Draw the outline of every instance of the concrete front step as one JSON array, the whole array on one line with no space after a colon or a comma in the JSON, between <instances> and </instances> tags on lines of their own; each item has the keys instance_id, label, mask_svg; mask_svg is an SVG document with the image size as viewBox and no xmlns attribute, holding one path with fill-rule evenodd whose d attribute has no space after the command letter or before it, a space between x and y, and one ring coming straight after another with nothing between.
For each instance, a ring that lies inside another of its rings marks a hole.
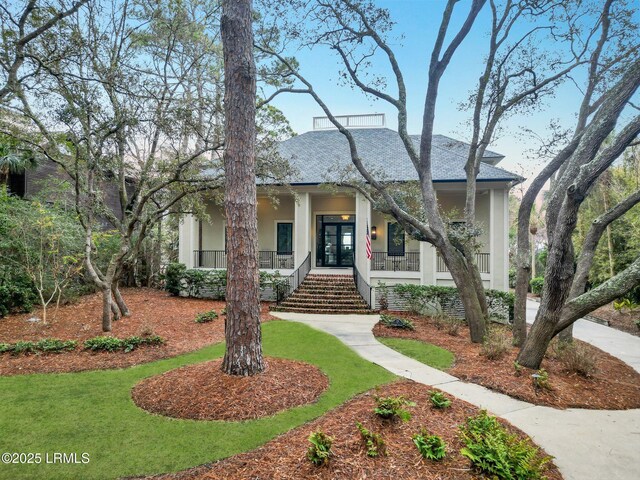
<instances>
[{"instance_id":1,"label":"concrete front step","mask_svg":"<svg viewBox=\"0 0 640 480\"><path fill-rule=\"evenodd\" d=\"M320 297L312 298L307 297L303 298L295 296L291 296L280 303L286 304L309 305L346 305L344 306L353 305L366 305L362 298L356 299L325 299Z\"/></svg>"}]
</instances>

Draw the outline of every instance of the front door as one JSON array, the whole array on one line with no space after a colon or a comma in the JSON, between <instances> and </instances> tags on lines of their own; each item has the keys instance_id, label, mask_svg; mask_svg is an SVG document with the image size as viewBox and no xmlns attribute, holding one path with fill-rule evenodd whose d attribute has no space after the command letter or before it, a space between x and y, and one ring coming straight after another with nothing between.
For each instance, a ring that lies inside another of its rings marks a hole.
<instances>
[{"instance_id":1,"label":"front door","mask_svg":"<svg viewBox=\"0 0 640 480\"><path fill-rule=\"evenodd\" d=\"M352 267L354 263L355 235L355 223L323 223L322 240L322 267Z\"/></svg>"}]
</instances>

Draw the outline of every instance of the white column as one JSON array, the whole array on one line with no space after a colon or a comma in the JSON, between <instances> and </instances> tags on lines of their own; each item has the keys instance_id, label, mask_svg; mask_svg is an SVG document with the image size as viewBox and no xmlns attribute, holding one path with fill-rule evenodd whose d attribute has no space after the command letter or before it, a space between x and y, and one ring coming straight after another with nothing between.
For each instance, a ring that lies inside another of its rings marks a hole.
<instances>
[{"instance_id":1,"label":"white column","mask_svg":"<svg viewBox=\"0 0 640 480\"><path fill-rule=\"evenodd\" d=\"M368 199L357 191L355 199L355 210L356 220L355 243L356 247L355 252L355 264L358 270L368 283L370 283L370 273L371 261L367 259L365 242L367 223L369 227L369 233L371 230L371 205Z\"/></svg>"},{"instance_id":2,"label":"white column","mask_svg":"<svg viewBox=\"0 0 640 480\"><path fill-rule=\"evenodd\" d=\"M508 291L508 190L502 190L492 189L490 192L490 274L491 278L490 287L499 290Z\"/></svg>"},{"instance_id":3,"label":"white column","mask_svg":"<svg viewBox=\"0 0 640 480\"><path fill-rule=\"evenodd\" d=\"M185 215L181 220L179 226L179 262L185 264L189 268L194 268L194 252L197 248L198 236L198 222L193 215Z\"/></svg>"},{"instance_id":4,"label":"white column","mask_svg":"<svg viewBox=\"0 0 640 480\"><path fill-rule=\"evenodd\" d=\"M311 208L311 195L307 192L299 193L295 206L294 217L294 247L295 269L301 264L311 250L312 221Z\"/></svg>"},{"instance_id":5,"label":"white column","mask_svg":"<svg viewBox=\"0 0 640 480\"><path fill-rule=\"evenodd\" d=\"M420 257L421 279L421 285L436 285L436 249L429 242L420 242Z\"/></svg>"}]
</instances>

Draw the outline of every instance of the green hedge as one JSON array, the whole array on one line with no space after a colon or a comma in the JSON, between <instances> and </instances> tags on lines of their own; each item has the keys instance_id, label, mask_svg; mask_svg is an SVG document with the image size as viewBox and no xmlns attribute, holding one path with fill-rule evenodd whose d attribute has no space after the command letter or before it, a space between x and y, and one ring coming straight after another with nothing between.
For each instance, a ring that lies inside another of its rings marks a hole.
<instances>
[{"instance_id":1,"label":"green hedge","mask_svg":"<svg viewBox=\"0 0 640 480\"><path fill-rule=\"evenodd\" d=\"M227 269L216 270L194 269L187 269L185 265L180 263L172 263L167 266L164 276L165 284L165 289L173 295L182 295L190 297L211 297L217 299L224 299L226 294L227 276ZM288 286L288 277L283 277L279 272L271 273L260 271L259 276L260 287L263 291L268 287L272 287L273 291L273 300L277 294L281 296Z\"/></svg>"},{"instance_id":2,"label":"green hedge","mask_svg":"<svg viewBox=\"0 0 640 480\"><path fill-rule=\"evenodd\" d=\"M386 290L383 294L390 296L392 292L408 310L418 314L433 313L445 313L452 316L464 317L464 309L456 287L451 287L431 285L399 284L392 287L382 287ZM485 290L491 319L498 321L512 321L514 316L514 306L515 298L512 293L498 290L488 289Z\"/></svg>"}]
</instances>

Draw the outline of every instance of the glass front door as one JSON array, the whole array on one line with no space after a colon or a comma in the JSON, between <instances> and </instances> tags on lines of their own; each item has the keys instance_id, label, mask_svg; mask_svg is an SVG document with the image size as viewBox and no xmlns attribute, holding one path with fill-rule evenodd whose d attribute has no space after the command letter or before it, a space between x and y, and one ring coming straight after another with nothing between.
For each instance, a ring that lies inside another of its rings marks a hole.
<instances>
[{"instance_id":1,"label":"glass front door","mask_svg":"<svg viewBox=\"0 0 640 480\"><path fill-rule=\"evenodd\" d=\"M323 228L322 237L322 266L327 267L352 267L354 263L355 233L355 224L351 223L340 223L336 224L328 223L324 223L322 227Z\"/></svg>"}]
</instances>

